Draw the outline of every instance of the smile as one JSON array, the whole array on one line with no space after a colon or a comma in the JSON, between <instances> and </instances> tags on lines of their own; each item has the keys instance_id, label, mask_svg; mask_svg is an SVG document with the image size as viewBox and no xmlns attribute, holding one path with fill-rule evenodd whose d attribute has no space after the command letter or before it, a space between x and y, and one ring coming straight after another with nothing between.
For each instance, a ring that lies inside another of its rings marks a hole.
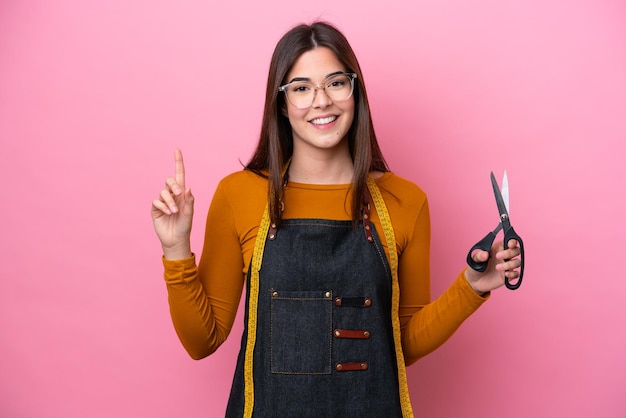
<instances>
[{"instance_id":1,"label":"smile","mask_svg":"<svg viewBox=\"0 0 626 418\"><path fill-rule=\"evenodd\" d=\"M337 116L328 116L330 117L319 118L311 120L310 123L314 124L315 125L323 125L328 124L336 120L337 118Z\"/></svg>"}]
</instances>

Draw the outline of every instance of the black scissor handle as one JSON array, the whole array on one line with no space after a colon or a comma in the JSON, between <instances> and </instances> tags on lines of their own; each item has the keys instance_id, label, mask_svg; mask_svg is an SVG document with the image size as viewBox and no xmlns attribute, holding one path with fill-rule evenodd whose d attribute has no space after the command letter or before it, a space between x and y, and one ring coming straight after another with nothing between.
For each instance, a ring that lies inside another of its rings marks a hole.
<instances>
[{"instance_id":1,"label":"black scissor handle","mask_svg":"<svg viewBox=\"0 0 626 418\"><path fill-rule=\"evenodd\" d=\"M480 241L473 246L468 253L467 258L467 264L474 270L480 272L484 272L488 265L489 260L482 262L476 262L472 257L473 252L477 250L488 251L486 252L490 253L491 247L495 239L496 235L494 232L490 232Z\"/></svg>"},{"instance_id":2,"label":"black scissor handle","mask_svg":"<svg viewBox=\"0 0 626 418\"><path fill-rule=\"evenodd\" d=\"M512 226L506 230L504 236L504 248L508 250L508 245L509 241L513 239L517 241L520 248L520 260L521 262L519 276L516 280L515 284L510 282L509 278L505 277L505 286L511 290L515 290L519 288L522 282L524 271L524 247L523 242L521 238L515 231Z\"/></svg>"},{"instance_id":3,"label":"black scissor handle","mask_svg":"<svg viewBox=\"0 0 626 418\"><path fill-rule=\"evenodd\" d=\"M471 257L474 251L479 250L491 252L491 247L496 237L496 233L490 232L480 241L473 246L468 253L467 258L467 264L474 270L480 272L484 272L488 265L489 260L482 262L477 262ZM520 268L520 274L515 283L511 283L509 278L505 277L505 286L511 290L515 290L519 288L521 284L524 272L524 246L521 238L511 226L505 231L504 240L504 248L507 249L509 241L513 239L517 241L520 248L520 259L521 263Z\"/></svg>"}]
</instances>

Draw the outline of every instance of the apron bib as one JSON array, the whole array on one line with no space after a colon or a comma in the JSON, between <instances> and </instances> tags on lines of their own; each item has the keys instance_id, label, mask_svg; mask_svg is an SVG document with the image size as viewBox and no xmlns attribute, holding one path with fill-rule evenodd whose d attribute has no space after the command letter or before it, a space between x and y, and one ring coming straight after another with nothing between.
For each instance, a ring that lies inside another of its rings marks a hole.
<instances>
[{"instance_id":1,"label":"apron bib","mask_svg":"<svg viewBox=\"0 0 626 418\"><path fill-rule=\"evenodd\" d=\"M269 227L267 210L262 220L252 261L248 273L244 332L226 415L230 417L295 417L372 416L401 417L412 416L401 349L397 349L399 342L399 320L394 324L392 312L397 316L397 255L391 269L374 226L369 221L369 205L364 207L364 219L355 230L351 222L314 219L288 219L282 221L279 230ZM370 178L368 185L379 215L387 210L379 207L383 203L376 184Z\"/></svg>"}]
</instances>

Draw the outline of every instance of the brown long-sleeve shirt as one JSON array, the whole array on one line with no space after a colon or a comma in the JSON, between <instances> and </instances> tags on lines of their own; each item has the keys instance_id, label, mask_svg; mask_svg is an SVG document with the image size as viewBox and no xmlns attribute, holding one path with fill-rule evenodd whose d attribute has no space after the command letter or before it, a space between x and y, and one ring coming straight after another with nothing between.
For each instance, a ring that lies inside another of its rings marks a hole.
<instances>
[{"instance_id":1,"label":"brown long-sleeve shirt","mask_svg":"<svg viewBox=\"0 0 626 418\"><path fill-rule=\"evenodd\" d=\"M182 260L163 260L171 314L176 331L183 345L192 358L200 359L213 353L228 336L233 324L253 250L261 217L267 201L267 180L251 172L243 170L230 175L222 180L217 188L207 216L203 252L197 267L194 257ZM430 219L427 198L424 192L416 185L391 173L386 173L375 181L386 203L394 229L399 260L398 271L400 290L400 316L403 349L406 365L410 364L442 345L456 330L486 299L472 290L462 273L440 297L430 302ZM283 218L311 218L341 220L350 220L350 185L317 185L289 183L283 197L284 207ZM373 207L370 220L381 231L378 215ZM388 255L384 234L379 234L383 247Z\"/></svg>"}]
</instances>

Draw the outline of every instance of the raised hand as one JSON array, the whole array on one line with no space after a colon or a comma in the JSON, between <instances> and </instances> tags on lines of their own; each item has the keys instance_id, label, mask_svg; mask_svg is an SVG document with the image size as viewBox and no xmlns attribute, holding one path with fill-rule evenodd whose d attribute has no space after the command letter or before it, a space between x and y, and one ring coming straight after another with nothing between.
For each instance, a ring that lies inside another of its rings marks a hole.
<instances>
[{"instance_id":1,"label":"raised hand","mask_svg":"<svg viewBox=\"0 0 626 418\"><path fill-rule=\"evenodd\" d=\"M166 178L165 187L161 191L158 199L153 200L152 204L151 213L155 230L163 248L163 252L166 259L183 259L191 256L190 242L193 214L193 205L194 199L190 189L185 187L185 172L182 151L175 149L175 176Z\"/></svg>"}]
</instances>

